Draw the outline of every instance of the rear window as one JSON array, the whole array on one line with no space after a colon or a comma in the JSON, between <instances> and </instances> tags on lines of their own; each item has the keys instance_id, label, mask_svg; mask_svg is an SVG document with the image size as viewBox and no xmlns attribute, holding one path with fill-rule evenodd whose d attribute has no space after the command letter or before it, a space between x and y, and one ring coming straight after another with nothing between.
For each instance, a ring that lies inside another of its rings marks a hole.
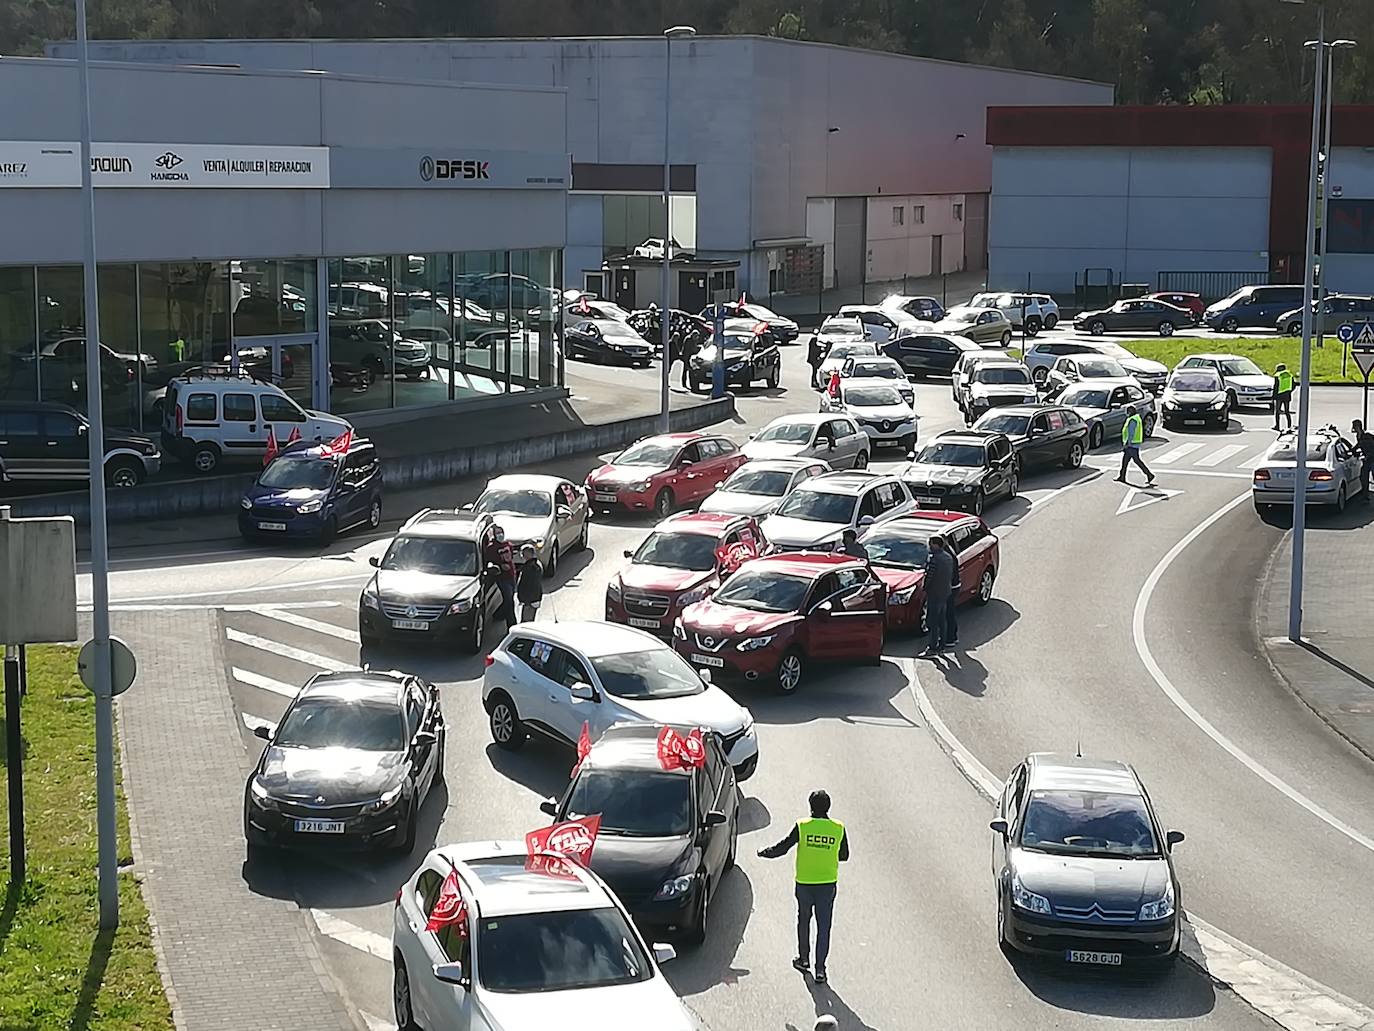
<instances>
[{"instance_id":1,"label":"rear window","mask_svg":"<svg viewBox=\"0 0 1374 1031\"><path fill-rule=\"evenodd\" d=\"M1327 456L1327 445L1324 441L1316 443L1309 443L1306 458L1307 462L1318 462L1325 461ZM1270 458L1277 461L1297 461L1297 450L1294 445L1290 444L1275 448L1270 454Z\"/></svg>"},{"instance_id":2,"label":"rear window","mask_svg":"<svg viewBox=\"0 0 1374 1031\"><path fill-rule=\"evenodd\" d=\"M216 396L211 393L193 393L188 398L186 406L185 418L189 421L213 421L216 417Z\"/></svg>"}]
</instances>

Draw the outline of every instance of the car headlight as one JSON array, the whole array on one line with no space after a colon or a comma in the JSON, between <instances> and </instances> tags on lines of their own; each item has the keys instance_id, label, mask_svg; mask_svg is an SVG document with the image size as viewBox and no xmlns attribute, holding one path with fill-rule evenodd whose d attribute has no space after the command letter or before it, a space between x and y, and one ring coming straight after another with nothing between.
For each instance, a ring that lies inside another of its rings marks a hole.
<instances>
[{"instance_id":1,"label":"car headlight","mask_svg":"<svg viewBox=\"0 0 1374 1031\"><path fill-rule=\"evenodd\" d=\"M1018 875L1013 875L1011 890L1013 904L1017 907L1026 911L1046 915L1050 915L1052 911L1048 899L1025 889L1020 880Z\"/></svg>"},{"instance_id":2,"label":"car headlight","mask_svg":"<svg viewBox=\"0 0 1374 1031\"><path fill-rule=\"evenodd\" d=\"M607 596L619 600L621 596L622 588L621 581L617 578L608 582L607 587Z\"/></svg>"},{"instance_id":3,"label":"car headlight","mask_svg":"<svg viewBox=\"0 0 1374 1031\"><path fill-rule=\"evenodd\" d=\"M448 610L450 614L460 614L468 612L472 609L474 602L474 598L469 597L465 598L460 598L453 601Z\"/></svg>"},{"instance_id":4,"label":"car headlight","mask_svg":"<svg viewBox=\"0 0 1374 1031\"><path fill-rule=\"evenodd\" d=\"M776 635L769 635L762 637L755 637L742 642L737 646L737 650L744 652L749 652L763 648L772 643Z\"/></svg>"},{"instance_id":5,"label":"car headlight","mask_svg":"<svg viewBox=\"0 0 1374 1031\"><path fill-rule=\"evenodd\" d=\"M704 587L698 587L686 592L678 598L678 602L679 606L684 608L688 606L704 599L708 593L706 588Z\"/></svg>"},{"instance_id":6,"label":"car headlight","mask_svg":"<svg viewBox=\"0 0 1374 1031\"><path fill-rule=\"evenodd\" d=\"M258 776L254 776L250 782L250 792L255 804L261 809L275 811L278 807L278 803L270 794Z\"/></svg>"},{"instance_id":7,"label":"car headlight","mask_svg":"<svg viewBox=\"0 0 1374 1031\"><path fill-rule=\"evenodd\" d=\"M665 900L679 897L690 891L694 883L695 878L689 874L670 879L662 884L655 895L655 900Z\"/></svg>"},{"instance_id":8,"label":"car headlight","mask_svg":"<svg viewBox=\"0 0 1374 1031\"><path fill-rule=\"evenodd\" d=\"M1164 895L1158 899L1144 904L1141 908L1139 914L1139 919L1143 921L1153 921L1162 920L1172 916L1175 910L1175 899L1172 881L1166 887Z\"/></svg>"},{"instance_id":9,"label":"car headlight","mask_svg":"<svg viewBox=\"0 0 1374 1031\"><path fill-rule=\"evenodd\" d=\"M973 489L974 485L965 483L953 485L950 489L951 493L964 493Z\"/></svg>"},{"instance_id":10,"label":"car headlight","mask_svg":"<svg viewBox=\"0 0 1374 1031\"><path fill-rule=\"evenodd\" d=\"M1220 410L1227 406L1227 400L1223 398L1211 403L1210 407L1215 410Z\"/></svg>"},{"instance_id":11,"label":"car headlight","mask_svg":"<svg viewBox=\"0 0 1374 1031\"><path fill-rule=\"evenodd\" d=\"M379 609L379 600L375 585L370 584L362 593L361 598L362 604L366 607L373 609Z\"/></svg>"},{"instance_id":12,"label":"car headlight","mask_svg":"<svg viewBox=\"0 0 1374 1031\"><path fill-rule=\"evenodd\" d=\"M541 537L534 537L523 543L526 543L538 550L542 550L545 544L545 539Z\"/></svg>"},{"instance_id":13,"label":"car headlight","mask_svg":"<svg viewBox=\"0 0 1374 1031\"><path fill-rule=\"evenodd\" d=\"M385 809L395 804L402 794L404 789L404 780L378 797L362 806L362 813L374 813Z\"/></svg>"},{"instance_id":14,"label":"car headlight","mask_svg":"<svg viewBox=\"0 0 1374 1031\"><path fill-rule=\"evenodd\" d=\"M1162 408L1169 410L1178 407L1177 402L1170 398L1166 398L1162 400Z\"/></svg>"},{"instance_id":15,"label":"car headlight","mask_svg":"<svg viewBox=\"0 0 1374 1031\"><path fill-rule=\"evenodd\" d=\"M627 485L627 489L635 493L646 491L650 486L651 481L647 480Z\"/></svg>"},{"instance_id":16,"label":"car headlight","mask_svg":"<svg viewBox=\"0 0 1374 1031\"><path fill-rule=\"evenodd\" d=\"M251 510L253 503L249 497L246 496L241 499L241 507L246 510Z\"/></svg>"},{"instance_id":17,"label":"car headlight","mask_svg":"<svg viewBox=\"0 0 1374 1031\"><path fill-rule=\"evenodd\" d=\"M917 588L914 584L912 587L902 590L893 592L889 594L888 603L894 605L904 605L910 602Z\"/></svg>"},{"instance_id":18,"label":"car headlight","mask_svg":"<svg viewBox=\"0 0 1374 1031\"><path fill-rule=\"evenodd\" d=\"M298 514L305 515L313 514L319 512L323 506L323 498L302 503L297 510Z\"/></svg>"},{"instance_id":19,"label":"car headlight","mask_svg":"<svg viewBox=\"0 0 1374 1031\"><path fill-rule=\"evenodd\" d=\"M674 621L672 632L673 637L677 639L686 640L686 631L680 618Z\"/></svg>"}]
</instances>

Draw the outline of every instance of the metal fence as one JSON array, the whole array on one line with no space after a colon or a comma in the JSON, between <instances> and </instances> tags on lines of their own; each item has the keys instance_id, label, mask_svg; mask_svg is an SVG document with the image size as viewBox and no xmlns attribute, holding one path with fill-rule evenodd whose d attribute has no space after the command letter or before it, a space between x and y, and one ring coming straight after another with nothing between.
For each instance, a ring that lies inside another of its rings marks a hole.
<instances>
[{"instance_id":1,"label":"metal fence","mask_svg":"<svg viewBox=\"0 0 1374 1031\"><path fill-rule=\"evenodd\" d=\"M1205 302L1212 302L1226 297L1243 287L1270 283L1269 271L1244 271L1161 271L1158 275L1158 290L1194 293L1200 295Z\"/></svg>"}]
</instances>

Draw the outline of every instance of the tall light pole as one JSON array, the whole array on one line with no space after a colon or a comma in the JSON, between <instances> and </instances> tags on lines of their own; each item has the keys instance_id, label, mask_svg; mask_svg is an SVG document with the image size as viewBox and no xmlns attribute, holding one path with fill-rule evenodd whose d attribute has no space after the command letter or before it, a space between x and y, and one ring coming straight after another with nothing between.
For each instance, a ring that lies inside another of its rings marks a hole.
<instances>
[{"instance_id":1,"label":"tall light pole","mask_svg":"<svg viewBox=\"0 0 1374 1031\"><path fill-rule=\"evenodd\" d=\"M671 200L670 115L671 93L671 45L674 38L696 36L696 29L688 25L677 25L664 30L665 44L663 195L665 222L661 284L661 333L662 343L660 392L662 433L670 432L670 333L672 309L670 287L672 249L670 208Z\"/></svg>"},{"instance_id":2,"label":"tall light pole","mask_svg":"<svg viewBox=\"0 0 1374 1031\"><path fill-rule=\"evenodd\" d=\"M1330 230L1329 213L1329 202L1332 196L1333 182L1331 171L1333 164L1332 135L1332 112L1334 91L1333 58L1335 49L1350 49L1358 46L1355 41L1347 39L1336 39L1319 48L1315 40L1305 43L1306 47L1325 51L1325 100L1324 133L1322 148L1320 242L1318 248L1318 266L1320 270L1319 288L1317 292L1318 306L1314 316L1315 326L1313 337L1318 346L1323 346L1325 334L1325 306L1324 299L1330 292L1327 274L1327 255Z\"/></svg>"}]
</instances>

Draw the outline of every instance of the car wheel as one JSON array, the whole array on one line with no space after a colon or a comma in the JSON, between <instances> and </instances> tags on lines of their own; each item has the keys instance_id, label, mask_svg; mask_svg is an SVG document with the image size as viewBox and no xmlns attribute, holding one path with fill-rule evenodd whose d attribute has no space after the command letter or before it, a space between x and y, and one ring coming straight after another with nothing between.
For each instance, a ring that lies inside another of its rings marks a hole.
<instances>
[{"instance_id":1,"label":"car wheel","mask_svg":"<svg viewBox=\"0 0 1374 1031\"><path fill-rule=\"evenodd\" d=\"M970 513L978 516L982 515L985 507L986 499L984 490L980 487L975 493L969 508Z\"/></svg>"},{"instance_id":2,"label":"car wheel","mask_svg":"<svg viewBox=\"0 0 1374 1031\"><path fill-rule=\"evenodd\" d=\"M200 474L208 474L214 472L218 467L221 456L220 448L213 444L200 444L195 447L190 463L194 471Z\"/></svg>"},{"instance_id":3,"label":"car wheel","mask_svg":"<svg viewBox=\"0 0 1374 1031\"><path fill-rule=\"evenodd\" d=\"M1056 314L1051 313L1045 317L1045 328L1048 330L1053 330L1057 324L1059 320Z\"/></svg>"},{"instance_id":4,"label":"car wheel","mask_svg":"<svg viewBox=\"0 0 1374 1031\"><path fill-rule=\"evenodd\" d=\"M1043 366L1037 366L1032 371L1032 379L1036 386L1043 388L1048 380L1049 371L1047 367Z\"/></svg>"},{"instance_id":5,"label":"car wheel","mask_svg":"<svg viewBox=\"0 0 1374 1031\"><path fill-rule=\"evenodd\" d=\"M1334 509L1337 514L1344 513L1346 506L1346 489L1343 483L1338 488L1336 498L1334 505Z\"/></svg>"},{"instance_id":6,"label":"car wheel","mask_svg":"<svg viewBox=\"0 0 1374 1031\"><path fill-rule=\"evenodd\" d=\"M1296 321L1288 323L1286 336L1295 337L1300 335L1302 330L1302 326L1301 322Z\"/></svg>"},{"instance_id":7,"label":"car wheel","mask_svg":"<svg viewBox=\"0 0 1374 1031\"><path fill-rule=\"evenodd\" d=\"M369 507L367 522L368 530L375 530L379 528L381 517L381 502L380 498L375 498Z\"/></svg>"},{"instance_id":8,"label":"car wheel","mask_svg":"<svg viewBox=\"0 0 1374 1031\"><path fill-rule=\"evenodd\" d=\"M1090 334L1096 336L1100 336L1105 334L1106 328L1105 323L1101 320L1094 320L1089 327Z\"/></svg>"},{"instance_id":9,"label":"car wheel","mask_svg":"<svg viewBox=\"0 0 1374 1031\"><path fill-rule=\"evenodd\" d=\"M106 465L105 474L107 484L113 488L121 489L135 487L141 482L143 475L143 469L141 465L127 459L119 459Z\"/></svg>"},{"instance_id":10,"label":"car wheel","mask_svg":"<svg viewBox=\"0 0 1374 1031\"><path fill-rule=\"evenodd\" d=\"M804 674L805 664L803 656L800 650L794 647L788 650L780 660L776 674L776 681L781 694L794 694L801 685Z\"/></svg>"},{"instance_id":11,"label":"car wheel","mask_svg":"<svg viewBox=\"0 0 1374 1031\"><path fill-rule=\"evenodd\" d=\"M1015 952L1007 937L1005 910L1005 903L1001 896L1000 888L996 923L998 943L1000 949L1009 961L1014 960Z\"/></svg>"},{"instance_id":12,"label":"car wheel","mask_svg":"<svg viewBox=\"0 0 1374 1031\"><path fill-rule=\"evenodd\" d=\"M582 528L578 539L576 543L576 550L581 551L587 549L589 542L590 516L583 521Z\"/></svg>"},{"instance_id":13,"label":"car wheel","mask_svg":"<svg viewBox=\"0 0 1374 1031\"><path fill-rule=\"evenodd\" d=\"M866 450L861 450L856 454L854 462L854 468L859 470L866 469L869 463L869 452Z\"/></svg>"},{"instance_id":14,"label":"car wheel","mask_svg":"<svg viewBox=\"0 0 1374 1031\"><path fill-rule=\"evenodd\" d=\"M1156 422L1155 416L1149 415L1144 418L1142 427L1143 431L1143 437L1147 439L1151 438L1155 428Z\"/></svg>"},{"instance_id":15,"label":"car wheel","mask_svg":"<svg viewBox=\"0 0 1374 1031\"><path fill-rule=\"evenodd\" d=\"M709 879L704 871L699 871L698 875L701 885L699 896L691 924L684 932L684 939L689 945L700 946L705 942L708 931L710 901L709 896Z\"/></svg>"},{"instance_id":16,"label":"car wheel","mask_svg":"<svg viewBox=\"0 0 1374 1031\"><path fill-rule=\"evenodd\" d=\"M1162 337L1168 337L1173 335L1175 330L1175 325L1168 320L1160 322L1157 328L1158 334Z\"/></svg>"},{"instance_id":17,"label":"car wheel","mask_svg":"<svg viewBox=\"0 0 1374 1031\"><path fill-rule=\"evenodd\" d=\"M665 487L659 491L654 502L654 511L656 516L661 519L666 517L672 513L674 506L674 499L672 491Z\"/></svg>"},{"instance_id":18,"label":"car wheel","mask_svg":"<svg viewBox=\"0 0 1374 1031\"><path fill-rule=\"evenodd\" d=\"M1235 392L1228 390L1227 395L1228 409L1236 409L1239 405L1238 398Z\"/></svg>"},{"instance_id":19,"label":"car wheel","mask_svg":"<svg viewBox=\"0 0 1374 1031\"><path fill-rule=\"evenodd\" d=\"M555 575L558 567L560 556L559 544L556 540L552 545L550 551L549 559L544 570L544 577L551 577Z\"/></svg>"},{"instance_id":20,"label":"car wheel","mask_svg":"<svg viewBox=\"0 0 1374 1031\"><path fill-rule=\"evenodd\" d=\"M1013 332L1009 329L1003 332L1000 339L1001 345L1003 347L1009 347L1013 338Z\"/></svg>"},{"instance_id":21,"label":"car wheel","mask_svg":"<svg viewBox=\"0 0 1374 1031\"><path fill-rule=\"evenodd\" d=\"M1032 337L1036 337L1043 328L1041 320L1037 317L1030 317L1026 319L1025 325L1026 333Z\"/></svg>"},{"instance_id":22,"label":"car wheel","mask_svg":"<svg viewBox=\"0 0 1374 1031\"><path fill-rule=\"evenodd\" d=\"M1098 448L1102 445L1104 437L1104 432L1101 423L1094 424L1090 432L1089 443L1089 448L1094 450Z\"/></svg>"},{"instance_id":23,"label":"car wheel","mask_svg":"<svg viewBox=\"0 0 1374 1031\"><path fill-rule=\"evenodd\" d=\"M330 516L324 523L319 535L319 540L320 544L325 545L329 544L336 538L338 531L338 523L336 517Z\"/></svg>"},{"instance_id":24,"label":"car wheel","mask_svg":"<svg viewBox=\"0 0 1374 1031\"><path fill-rule=\"evenodd\" d=\"M1217 422L1217 428L1222 431L1226 431L1229 427L1230 415L1230 411L1227 407L1219 416Z\"/></svg>"},{"instance_id":25,"label":"car wheel","mask_svg":"<svg viewBox=\"0 0 1374 1031\"><path fill-rule=\"evenodd\" d=\"M1084 455L1083 445L1079 442L1074 442L1071 446L1065 464L1066 468L1073 469L1077 469L1081 467Z\"/></svg>"},{"instance_id":26,"label":"car wheel","mask_svg":"<svg viewBox=\"0 0 1374 1031\"><path fill-rule=\"evenodd\" d=\"M513 701L505 693L499 693L493 698L489 718L489 722L493 740L499 747L509 751L517 751L524 745L528 737L528 732L519 718Z\"/></svg>"},{"instance_id":27,"label":"car wheel","mask_svg":"<svg viewBox=\"0 0 1374 1031\"><path fill-rule=\"evenodd\" d=\"M1234 316L1229 316L1222 320L1220 327L1224 332L1231 333L1237 332L1239 328L1239 320Z\"/></svg>"},{"instance_id":28,"label":"car wheel","mask_svg":"<svg viewBox=\"0 0 1374 1031\"><path fill-rule=\"evenodd\" d=\"M414 851L418 833L419 803L418 798L408 807L404 834L400 842L395 845L393 850L396 855L409 855Z\"/></svg>"},{"instance_id":29,"label":"car wheel","mask_svg":"<svg viewBox=\"0 0 1374 1031\"><path fill-rule=\"evenodd\" d=\"M769 371L765 378L765 385L767 389L776 389L779 384L779 365L774 364Z\"/></svg>"},{"instance_id":30,"label":"car wheel","mask_svg":"<svg viewBox=\"0 0 1374 1031\"><path fill-rule=\"evenodd\" d=\"M472 629L467 634L464 644L465 650L470 654L479 654L482 648L482 644L485 633L485 600L480 597L475 603L473 623Z\"/></svg>"},{"instance_id":31,"label":"car wheel","mask_svg":"<svg viewBox=\"0 0 1374 1031\"><path fill-rule=\"evenodd\" d=\"M393 1007L397 1031L422 1031L415 1019L407 969L398 950L393 959L394 972L393 977Z\"/></svg>"}]
</instances>

